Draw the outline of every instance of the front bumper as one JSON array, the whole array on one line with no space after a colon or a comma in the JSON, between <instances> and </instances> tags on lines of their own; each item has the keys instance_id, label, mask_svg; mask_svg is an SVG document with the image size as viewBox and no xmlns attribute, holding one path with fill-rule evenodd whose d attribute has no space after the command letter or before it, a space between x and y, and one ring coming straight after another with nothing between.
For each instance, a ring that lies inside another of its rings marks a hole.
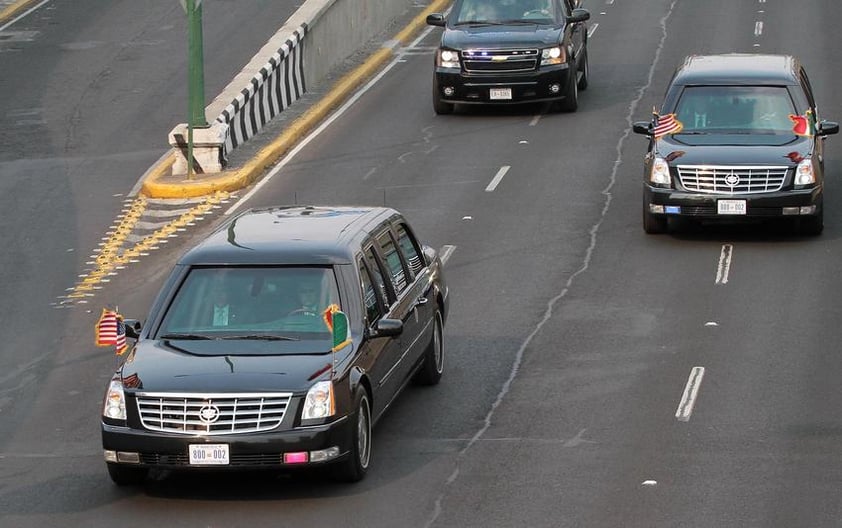
<instances>
[{"instance_id":1,"label":"front bumper","mask_svg":"<svg viewBox=\"0 0 842 528\"><path fill-rule=\"evenodd\" d=\"M436 68L434 75L439 96L443 102L465 104L507 104L533 102L555 101L564 99L572 71L567 64L552 66L545 66L536 71L518 73L470 74L451 69ZM511 99L491 99L490 92L492 88L511 88ZM454 91L451 95L444 92L449 88Z\"/></svg>"},{"instance_id":2,"label":"front bumper","mask_svg":"<svg viewBox=\"0 0 842 528\"><path fill-rule=\"evenodd\" d=\"M215 470L288 468L331 463L348 457L351 445L351 420L346 416L331 423L323 425L257 433L204 436L178 435L102 424L102 443L104 451L116 452L121 460L117 463L124 466L170 469L211 469ZM190 465L189 448L190 444L227 444L229 449L229 463L225 465ZM338 455L323 462L308 462L284 463L284 453L294 453L323 451L338 446Z\"/></svg>"},{"instance_id":3,"label":"front bumper","mask_svg":"<svg viewBox=\"0 0 842 528\"><path fill-rule=\"evenodd\" d=\"M672 189L657 188L644 183L644 207L652 214L662 214L668 216L678 216L691 218L736 221L747 218L779 218L816 215L821 214L823 190L821 186L811 188L781 191L772 193L724 195L718 194L693 193ZM717 204L718 200L745 200L746 209L743 215L719 214Z\"/></svg>"}]
</instances>

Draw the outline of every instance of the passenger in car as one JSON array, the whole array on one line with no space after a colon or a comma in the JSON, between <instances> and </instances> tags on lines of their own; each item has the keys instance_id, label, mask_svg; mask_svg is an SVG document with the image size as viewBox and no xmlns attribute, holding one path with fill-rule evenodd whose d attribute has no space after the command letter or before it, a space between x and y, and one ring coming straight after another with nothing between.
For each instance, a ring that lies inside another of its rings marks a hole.
<instances>
[{"instance_id":1,"label":"passenger in car","mask_svg":"<svg viewBox=\"0 0 842 528\"><path fill-rule=\"evenodd\" d=\"M320 306L318 291L316 287L311 284L303 283L298 286L297 294L299 302L299 307L289 312L289 315L319 316L322 310Z\"/></svg>"}]
</instances>

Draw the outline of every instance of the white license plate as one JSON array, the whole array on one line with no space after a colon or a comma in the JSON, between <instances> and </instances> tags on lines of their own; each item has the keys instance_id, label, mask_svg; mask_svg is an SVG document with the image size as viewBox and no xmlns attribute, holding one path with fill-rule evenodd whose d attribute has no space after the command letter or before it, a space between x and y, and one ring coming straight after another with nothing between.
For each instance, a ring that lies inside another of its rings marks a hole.
<instances>
[{"instance_id":1,"label":"white license plate","mask_svg":"<svg viewBox=\"0 0 842 528\"><path fill-rule=\"evenodd\" d=\"M192 465L229 465L229 446L226 444L194 444L189 446L189 463Z\"/></svg>"},{"instance_id":2,"label":"white license plate","mask_svg":"<svg viewBox=\"0 0 842 528\"><path fill-rule=\"evenodd\" d=\"M511 88L491 88L489 94L489 98L492 100L512 100L512 92Z\"/></svg>"},{"instance_id":3,"label":"white license plate","mask_svg":"<svg viewBox=\"0 0 842 528\"><path fill-rule=\"evenodd\" d=\"M721 215L746 215L746 200L717 200L717 212Z\"/></svg>"}]
</instances>

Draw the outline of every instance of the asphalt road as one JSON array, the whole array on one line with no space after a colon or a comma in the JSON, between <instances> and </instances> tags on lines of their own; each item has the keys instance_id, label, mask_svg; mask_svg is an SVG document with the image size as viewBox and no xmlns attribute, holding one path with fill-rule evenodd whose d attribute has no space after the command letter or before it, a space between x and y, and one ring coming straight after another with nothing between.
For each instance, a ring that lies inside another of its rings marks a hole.
<instances>
[{"instance_id":1,"label":"asphalt road","mask_svg":"<svg viewBox=\"0 0 842 528\"><path fill-rule=\"evenodd\" d=\"M386 204L404 211L430 246L456 245L447 267L453 310L446 331L446 373L439 387L407 391L375 429L373 466L365 482L352 486L333 484L312 475L162 476L139 489L118 489L110 484L99 452L98 405L113 359L90 345L93 315L82 308L51 310L56 285L73 282L73 248L91 242L133 178L107 189L101 180L59 177L52 183L4 177L7 168L106 155L92 142L87 151L65 136L69 151L12 155L0 165L4 219L2 274L4 327L0 379L0 526L319 526L776 527L840 525L842 461L838 341L840 337L837 262L842 246L840 138L828 138L825 233L808 239L763 226L718 228L661 236L645 236L640 223L641 164L646 141L630 132L631 121L649 117L674 69L686 54L736 51L785 52L800 55L808 70L824 118L842 121L842 102L836 92L841 58L825 51L842 16L830 0L735 2L724 0L585 1L592 14L591 83L576 114L547 113L544 107L469 110L450 116L434 116L429 99L433 33L405 53L377 83L237 208L292 202ZM202 225L115 277L99 298L119 299L123 313L142 316L173 258L208 230ZM678 420L679 403L690 378L700 382L694 408ZM105 210L91 214L67 197L97 195ZM2 136L2 148L24 149L25 143ZM77 129L80 135L109 135L93 125Z\"/></svg>"}]
</instances>

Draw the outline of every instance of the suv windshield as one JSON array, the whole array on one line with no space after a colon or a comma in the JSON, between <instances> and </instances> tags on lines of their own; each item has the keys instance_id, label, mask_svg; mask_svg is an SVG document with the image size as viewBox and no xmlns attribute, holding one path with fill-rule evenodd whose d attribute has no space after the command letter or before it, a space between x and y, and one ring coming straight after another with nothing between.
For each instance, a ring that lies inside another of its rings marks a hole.
<instances>
[{"instance_id":1,"label":"suv windshield","mask_svg":"<svg viewBox=\"0 0 842 528\"><path fill-rule=\"evenodd\" d=\"M262 340L272 339L291 340L331 340L331 335L322 316L325 309L332 304L340 305L336 280L331 267L241 267L207 268L192 268L168 308L156 337L160 339L185 339L196 340L239 339Z\"/></svg>"},{"instance_id":2,"label":"suv windshield","mask_svg":"<svg viewBox=\"0 0 842 528\"><path fill-rule=\"evenodd\" d=\"M554 0L465 0L458 6L455 21L456 25L464 25L474 23L517 23L521 22L532 23L551 23L554 19Z\"/></svg>"},{"instance_id":3,"label":"suv windshield","mask_svg":"<svg viewBox=\"0 0 842 528\"><path fill-rule=\"evenodd\" d=\"M793 122L789 116L793 114L800 114L795 109L787 88L783 86L691 86L684 89L676 106L676 118L684 125L681 133L724 134L752 134L793 135Z\"/></svg>"}]
</instances>

